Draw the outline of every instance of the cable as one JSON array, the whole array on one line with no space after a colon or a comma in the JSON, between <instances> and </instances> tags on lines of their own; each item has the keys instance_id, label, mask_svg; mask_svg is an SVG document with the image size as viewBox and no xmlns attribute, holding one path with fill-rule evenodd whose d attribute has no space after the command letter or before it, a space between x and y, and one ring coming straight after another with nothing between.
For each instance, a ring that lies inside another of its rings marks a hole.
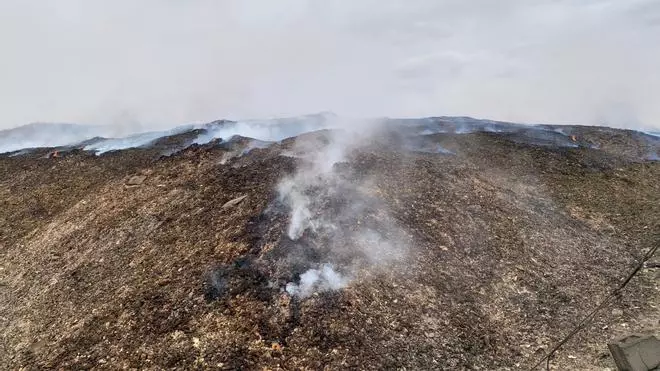
<instances>
[{"instance_id":1,"label":"cable","mask_svg":"<svg viewBox=\"0 0 660 371\"><path fill-rule=\"evenodd\" d=\"M542 358L529 370L533 371L539 367L545 361L547 361L546 366L549 371L550 359L554 354L558 350L587 324L593 319L597 312L607 305L612 299L618 295L621 291L639 271L643 268L645 263L654 255L660 245L656 245L647 252L635 268L619 286L615 289L593 310L585 317L581 320L575 328L559 342Z\"/></svg>"}]
</instances>

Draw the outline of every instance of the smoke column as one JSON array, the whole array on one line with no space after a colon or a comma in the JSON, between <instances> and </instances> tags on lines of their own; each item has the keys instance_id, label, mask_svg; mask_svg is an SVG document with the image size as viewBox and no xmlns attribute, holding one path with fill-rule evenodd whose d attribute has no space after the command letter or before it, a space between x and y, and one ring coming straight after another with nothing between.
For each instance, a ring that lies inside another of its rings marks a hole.
<instances>
[{"instance_id":1,"label":"smoke column","mask_svg":"<svg viewBox=\"0 0 660 371\"><path fill-rule=\"evenodd\" d=\"M334 130L318 132L298 137L293 151L300 155L303 162L292 176L281 180L278 189L279 201L289 209L289 224L286 232L287 238L307 249L315 249L313 256L320 256L322 260L312 259L303 263L310 268L299 276L299 280L286 284L286 290L289 294L303 298L317 292L341 289L347 285L364 270L376 270L405 258L409 246L404 233L389 216L382 200L372 194L369 179L359 179L351 175L351 171L340 171L341 165L346 164L348 159L368 146L379 129L378 122L358 121L346 121L335 119ZM300 256L289 256L293 260L299 260Z\"/></svg>"}]
</instances>

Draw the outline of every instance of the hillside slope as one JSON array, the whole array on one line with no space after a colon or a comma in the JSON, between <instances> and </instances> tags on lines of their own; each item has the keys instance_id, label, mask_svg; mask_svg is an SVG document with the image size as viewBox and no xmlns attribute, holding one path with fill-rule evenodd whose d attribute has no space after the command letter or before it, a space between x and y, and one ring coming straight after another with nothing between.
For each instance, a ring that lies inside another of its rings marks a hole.
<instances>
[{"instance_id":1,"label":"hillside slope","mask_svg":"<svg viewBox=\"0 0 660 371\"><path fill-rule=\"evenodd\" d=\"M660 163L647 156L660 148L659 140L635 132L603 128L563 127L559 140L539 136L537 131L505 131L492 126L465 131L399 129L404 123L393 123L394 128L380 129L347 144L342 130L321 130L261 146L246 138L190 144L197 132L179 133L142 147L112 151L99 156L79 148L39 149L17 155L0 155L0 361L0 369L163 368L280 369L525 369L535 362L627 275L643 253L660 241ZM600 369L614 366L605 343L628 332L660 332L660 293L658 269L645 269L633 280L619 299L557 354L551 365L557 369Z\"/></svg>"}]
</instances>

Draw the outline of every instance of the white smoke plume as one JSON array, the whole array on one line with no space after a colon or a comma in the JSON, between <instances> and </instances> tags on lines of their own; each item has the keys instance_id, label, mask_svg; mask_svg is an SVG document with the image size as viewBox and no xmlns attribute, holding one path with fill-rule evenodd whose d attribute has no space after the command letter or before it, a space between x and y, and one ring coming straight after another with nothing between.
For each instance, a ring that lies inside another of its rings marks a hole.
<instances>
[{"instance_id":1,"label":"white smoke plume","mask_svg":"<svg viewBox=\"0 0 660 371\"><path fill-rule=\"evenodd\" d=\"M105 138L90 144L84 146L84 150L95 152L98 156L107 152L121 150L131 148L136 148L148 145L160 138L181 133L193 129L192 125L189 126L180 126L170 130L163 131L149 132L137 134L121 138Z\"/></svg>"},{"instance_id":2,"label":"white smoke plume","mask_svg":"<svg viewBox=\"0 0 660 371\"><path fill-rule=\"evenodd\" d=\"M356 179L341 173L336 167L346 163L357 152L366 150L379 128L378 121L344 121L337 119L334 126L338 129L307 134L297 138L293 151L302 163L293 175L282 180L278 187L279 201L288 207L289 213L287 237L295 243L317 250L322 257L320 261L311 259L307 262L308 270L301 274L297 282L289 282L285 289L289 294L303 298L317 292L335 290L345 287L364 269L377 269L405 257L408 246L403 232L389 216L383 201L374 196L369 179ZM297 260L301 257L290 257Z\"/></svg>"},{"instance_id":3,"label":"white smoke plume","mask_svg":"<svg viewBox=\"0 0 660 371\"><path fill-rule=\"evenodd\" d=\"M331 264L323 264L320 269L310 269L300 276L299 284L291 283L286 284L286 291L291 295L302 297L306 297L315 292L318 292L332 290L338 290L345 287L348 283L349 279L335 270Z\"/></svg>"},{"instance_id":4,"label":"white smoke plume","mask_svg":"<svg viewBox=\"0 0 660 371\"><path fill-rule=\"evenodd\" d=\"M74 144L94 137L108 135L112 128L97 126L79 125L71 124L48 124L36 123L9 130L0 130L0 153L11 152L23 149L32 148L61 146Z\"/></svg>"},{"instance_id":5,"label":"white smoke plume","mask_svg":"<svg viewBox=\"0 0 660 371\"><path fill-rule=\"evenodd\" d=\"M205 144L215 139L221 138L225 140L233 136L238 135L264 141L279 141L286 138L295 136L312 131L327 128L329 124L336 115L324 112L317 114L311 114L298 117L283 118L264 120L248 120L233 122L225 122L213 125L209 124L195 126L199 128L207 129L205 133L200 135L194 142L196 144Z\"/></svg>"}]
</instances>

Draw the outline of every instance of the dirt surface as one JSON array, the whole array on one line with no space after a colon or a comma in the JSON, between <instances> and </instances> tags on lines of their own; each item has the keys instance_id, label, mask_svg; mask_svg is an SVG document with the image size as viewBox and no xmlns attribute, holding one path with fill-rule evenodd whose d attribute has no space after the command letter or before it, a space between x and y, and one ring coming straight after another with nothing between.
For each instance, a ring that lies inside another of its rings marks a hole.
<instances>
[{"instance_id":1,"label":"dirt surface","mask_svg":"<svg viewBox=\"0 0 660 371\"><path fill-rule=\"evenodd\" d=\"M73 148L53 154L54 149L39 149L18 155L0 156L0 369L438 369L507 370L528 369L626 276L648 249L660 242L660 163L645 158L660 147L658 140L634 131L566 126L566 137L579 145L574 147L530 140L525 134L481 132L462 134L437 133L421 136L411 146L396 133L385 133L349 153L331 171L349 190L335 194L311 194L314 201L344 231L358 225L380 230L396 224L406 257L381 265L359 265L346 288L318 292L303 298L291 295L283 289L313 263L322 263L329 252L326 237L306 231L297 242L287 236L290 213L278 200L278 184L303 166L304 156L291 156L297 142L293 138L237 156L228 156L247 140L176 147L191 137L189 133L159 141L152 146L106 153L100 156ZM660 269L643 269L612 306L606 308L589 327L565 345L551 362L552 369L614 370L606 342L632 332L660 333ZM356 185L370 199L358 213L345 214ZM314 150L328 144L328 131L303 135ZM290 260L291 255L311 253L302 266ZM340 268L364 257L354 256L336 263ZM426 151L437 144L447 151Z\"/></svg>"}]
</instances>

